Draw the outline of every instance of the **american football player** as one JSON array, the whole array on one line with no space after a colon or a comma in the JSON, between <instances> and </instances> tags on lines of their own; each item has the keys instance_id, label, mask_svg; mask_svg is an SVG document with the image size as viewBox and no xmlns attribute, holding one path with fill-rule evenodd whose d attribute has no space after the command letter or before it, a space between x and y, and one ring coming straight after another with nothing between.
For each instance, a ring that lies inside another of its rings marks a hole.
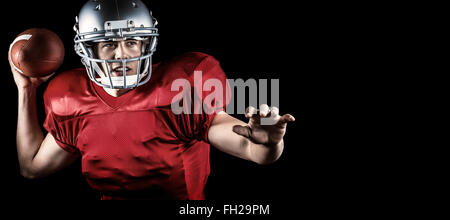
<instances>
[{"instance_id":1,"label":"american football player","mask_svg":"<svg viewBox=\"0 0 450 220\"><path fill-rule=\"evenodd\" d=\"M44 127L48 132L45 136L38 123L36 96L36 88L51 77L34 78L25 76L11 68L18 91L17 151L22 175L28 178L40 178L59 171L81 157L82 172L90 186L102 193L102 199L204 199L203 191L210 172L209 161L209 145L213 146L226 153L260 164L274 163L282 154L287 123L295 120L291 114L280 116L278 108L261 105L258 110L252 107L247 108L246 113L249 122L245 123L229 115L222 110L208 114L203 111L199 114L175 113L170 108L178 91L171 91L171 84L176 79L184 79L195 85L194 72L202 72L201 84L210 79L216 79L226 85L226 77L218 61L207 54L196 52L181 54L168 61L153 64L152 56L155 51L158 38L157 22L145 5L140 0L100 0L89 1L82 7L75 24L75 52L81 57L84 67L58 73L49 83L44 94L46 116ZM195 87L189 95L204 100L212 91L198 91ZM274 125L260 125L261 118L269 117L277 119ZM226 97L222 103L209 105L215 109L222 109L227 103Z\"/></svg>"}]
</instances>

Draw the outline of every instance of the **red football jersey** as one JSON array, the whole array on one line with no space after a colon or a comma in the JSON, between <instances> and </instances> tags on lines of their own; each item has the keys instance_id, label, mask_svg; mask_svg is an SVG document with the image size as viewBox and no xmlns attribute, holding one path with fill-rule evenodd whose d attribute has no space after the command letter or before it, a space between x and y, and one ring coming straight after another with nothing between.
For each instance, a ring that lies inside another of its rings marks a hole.
<instances>
[{"instance_id":1,"label":"red football jersey","mask_svg":"<svg viewBox=\"0 0 450 220\"><path fill-rule=\"evenodd\" d=\"M171 91L172 82L176 79L187 79L191 84L192 98L195 94L203 99L212 92L204 91L199 95L199 88L194 88L194 71L202 71L202 82L211 79L219 79L223 86L223 94L226 98L226 77L217 60L210 56L200 53L186 53L164 62L153 65L153 71L150 81L116 98L111 96L88 78L84 68L64 72L57 75L49 84L44 94L46 117L44 126L53 136L60 147L67 151L81 154L82 172L90 186L102 193L102 199L204 199L203 190L210 172L209 161L209 148L207 133L215 114L207 114L203 111L198 114L175 114L171 108L172 99L181 91Z\"/></svg>"}]
</instances>

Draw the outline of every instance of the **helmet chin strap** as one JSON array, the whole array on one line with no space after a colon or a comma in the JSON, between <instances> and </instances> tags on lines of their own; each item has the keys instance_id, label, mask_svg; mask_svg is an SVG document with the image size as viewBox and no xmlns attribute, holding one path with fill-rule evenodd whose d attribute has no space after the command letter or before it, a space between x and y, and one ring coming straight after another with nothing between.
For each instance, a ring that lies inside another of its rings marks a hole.
<instances>
[{"instance_id":1,"label":"helmet chin strap","mask_svg":"<svg viewBox=\"0 0 450 220\"><path fill-rule=\"evenodd\" d=\"M109 86L110 86L110 79L112 80L113 86L122 85L120 86L125 85L124 77L122 76L112 76L109 78L107 77L96 78L96 79ZM126 81L126 85L136 85L137 83L137 75L131 75L125 77ZM140 75L143 76L145 76L145 74ZM142 80L142 77L141 78Z\"/></svg>"}]
</instances>

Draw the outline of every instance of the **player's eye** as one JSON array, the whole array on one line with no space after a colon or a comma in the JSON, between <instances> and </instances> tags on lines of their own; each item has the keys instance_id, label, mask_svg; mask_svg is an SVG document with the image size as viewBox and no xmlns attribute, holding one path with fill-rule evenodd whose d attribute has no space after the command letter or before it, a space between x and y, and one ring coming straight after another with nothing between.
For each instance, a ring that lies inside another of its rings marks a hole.
<instances>
[{"instance_id":1,"label":"player's eye","mask_svg":"<svg viewBox=\"0 0 450 220\"><path fill-rule=\"evenodd\" d=\"M111 42L105 42L107 43L103 43L101 47L104 48L114 48L116 46L115 43Z\"/></svg>"},{"instance_id":2,"label":"player's eye","mask_svg":"<svg viewBox=\"0 0 450 220\"><path fill-rule=\"evenodd\" d=\"M128 46L132 46L137 45L137 41L126 41L126 45Z\"/></svg>"}]
</instances>

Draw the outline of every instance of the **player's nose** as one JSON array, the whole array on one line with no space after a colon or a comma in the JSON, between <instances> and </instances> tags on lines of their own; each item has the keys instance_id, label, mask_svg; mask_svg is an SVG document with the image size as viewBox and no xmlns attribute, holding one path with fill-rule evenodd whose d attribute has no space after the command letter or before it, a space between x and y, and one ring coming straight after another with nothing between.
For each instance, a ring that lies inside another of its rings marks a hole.
<instances>
[{"instance_id":1,"label":"player's nose","mask_svg":"<svg viewBox=\"0 0 450 220\"><path fill-rule=\"evenodd\" d=\"M124 43L120 42L117 47L115 51L115 59L128 59L129 57L129 55L128 55L126 50L125 47Z\"/></svg>"}]
</instances>

